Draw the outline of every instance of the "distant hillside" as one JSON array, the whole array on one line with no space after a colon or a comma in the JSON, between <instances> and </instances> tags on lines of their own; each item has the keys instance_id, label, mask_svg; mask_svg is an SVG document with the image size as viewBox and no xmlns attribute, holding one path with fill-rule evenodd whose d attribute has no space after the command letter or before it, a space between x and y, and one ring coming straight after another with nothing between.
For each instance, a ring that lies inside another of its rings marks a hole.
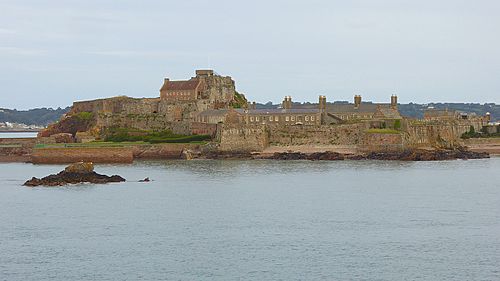
<instances>
[{"instance_id":1,"label":"distant hillside","mask_svg":"<svg viewBox=\"0 0 500 281\"><path fill-rule=\"evenodd\" d=\"M433 107L437 109L445 109L476 113L477 115L484 116L488 111L491 115L492 120L500 120L500 105L497 105L494 103L481 104L477 103L431 103L424 105L411 103L409 104L400 104L399 109L402 115L410 117L422 118L424 110L429 107Z\"/></svg>"},{"instance_id":2,"label":"distant hillside","mask_svg":"<svg viewBox=\"0 0 500 281\"><path fill-rule=\"evenodd\" d=\"M50 108L40 108L23 111L14 110L6 109L0 109L0 122L22 123L28 125L32 125L45 126L51 123L58 121L62 115L69 111L70 107L68 107L63 109L61 108L54 109Z\"/></svg>"},{"instance_id":3,"label":"distant hillside","mask_svg":"<svg viewBox=\"0 0 500 281\"><path fill-rule=\"evenodd\" d=\"M420 104L411 103L407 104L399 104L399 109L402 115L408 117L419 118L423 118L423 114L426 108L431 107L438 109L445 109L461 111L466 112L472 112L482 116L488 112L491 114L492 120L500 120L500 105L493 103L482 104L476 103L438 103ZM265 104L256 104L257 108L262 109L266 109L275 108L279 105L269 102ZM337 103L349 103L346 101L338 101ZM311 103L305 103L311 105Z\"/></svg>"},{"instance_id":4,"label":"distant hillside","mask_svg":"<svg viewBox=\"0 0 500 281\"><path fill-rule=\"evenodd\" d=\"M493 120L500 121L500 105L493 103L482 104L474 103L438 103L420 104L410 103L408 104L399 104L399 108L402 115L404 116L416 118L422 118L424 110L429 107L433 107L437 109L447 109L468 112L473 112L479 115L484 115L489 111ZM28 125L32 125L45 126L51 123L58 121L62 115L69 111L70 107L62 109L62 108L55 109L49 108L40 108L23 111L4 109L0 109L0 122L22 123ZM269 102L265 104L256 103L257 108L265 109L266 108L275 108L279 105ZM348 103L342 101L339 103ZM315 104L307 103L313 105Z\"/></svg>"}]
</instances>

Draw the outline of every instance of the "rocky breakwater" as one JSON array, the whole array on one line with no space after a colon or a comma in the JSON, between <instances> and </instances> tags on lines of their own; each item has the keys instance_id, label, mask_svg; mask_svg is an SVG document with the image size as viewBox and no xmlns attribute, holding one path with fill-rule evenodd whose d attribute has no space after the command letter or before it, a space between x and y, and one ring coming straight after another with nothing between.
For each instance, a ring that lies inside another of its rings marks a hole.
<instances>
[{"instance_id":1,"label":"rocky breakwater","mask_svg":"<svg viewBox=\"0 0 500 281\"><path fill-rule=\"evenodd\" d=\"M87 183L102 184L116 182L123 182L126 180L120 176L116 175L110 176L99 174L94 171L94 165L90 162L80 162L78 163L72 164L67 167L62 171L60 173L47 176L40 179L33 177L32 179L25 182L24 185L32 187L39 186L61 186L69 184Z\"/></svg>"}]
</instances>

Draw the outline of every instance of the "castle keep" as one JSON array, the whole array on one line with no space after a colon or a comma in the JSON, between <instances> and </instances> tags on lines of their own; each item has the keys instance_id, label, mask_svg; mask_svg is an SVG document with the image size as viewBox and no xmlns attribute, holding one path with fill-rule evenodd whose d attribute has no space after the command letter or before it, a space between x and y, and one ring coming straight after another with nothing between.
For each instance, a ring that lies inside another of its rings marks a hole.
<instances>
[{"instance_id":1,"label":"castle keep","mask_svg":"<svg viewBox=\"0 0 500 281\"><path fill-rule=\"evenodd\" d=\"M457 142L459 137L472 126L478 130L486 122L481 117L447 112L428 111L423 120L413 120L402 117L398 110L398 99L396 95L391 95L387 103L364 102L361 95L354 95L353 103L343 102L328 102L326 96L320 95L317 103L309 104L294 103L291 96L285 96L281 105L274 108L257 108L255 103L249 103L244 96L236 91L235 82L231 77L219 75L212 70L195 70L195 76L185 80L172 80L165 78L159 90L159 98L142 98L118 97L88 101L75 102L71 111L58 122L40 133L40 137L48 137L61 133L70 133L79 140L103 139L109 130L115 128L124 128L142 131L157 132L168 130L176 134L185 135L210 135L221 151L260 151L270 146L315 145L343 145L375 149L399 149L410 146L451 145Z\"/></svg>"}]
</instances>

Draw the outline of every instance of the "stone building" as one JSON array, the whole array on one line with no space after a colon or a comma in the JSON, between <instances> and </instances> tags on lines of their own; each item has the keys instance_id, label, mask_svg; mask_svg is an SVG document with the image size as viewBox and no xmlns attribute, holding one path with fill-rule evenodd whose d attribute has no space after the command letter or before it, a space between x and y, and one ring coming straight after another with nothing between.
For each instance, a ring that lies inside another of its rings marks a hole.
<instances>
[{"instance_id":1,"label":"stone building","mask_svg":"<svg viewBox=\"0 0 500 281\"><path fill-rule=\"evenodd\" d=\"M227 76L224 77L217 74L212 70L196 70L196 76L188 80L171 81L169 78L165 78L162 86L160 90L160 97L161 99L170 103L187 102L194 102L200 100L205 100L213 106L209 107L215 109L224 108L228 108L233 101L236 93L235 84L231 77Z\"/></svg>"},{"instance_id":2,"label":"stone building","mask_svg":"<svg viewBox=\"0 0 500 281\"><path fill-rule=\"evenodd\" d=\"M347 103L343 104L339 103L328 104L326 110L328 114L335 117L339 120L343 121L356 120L369 120L379 118L386 118L390 116L392 118L402 118L397 108L397 96L391 96L391 103L389 104L380 103L362 102L362 97L359 95L355 95L353 104Z\"/></svg>"},{"instance_id":3,"label":"stone building","mask_svg":"<svg viewBox=\"0 0 500 281\"><path fill-rule=\"evenodd\" d=\"M293 104L291 96L285 96L280 108L272 109L255 109L251 107L248 109L234 109L239 113L245 124L254 125L290 126L291 125L323 125L343 123L351 121L353 122L373 120L383 120L402 119L397 108L397 97L392 95L390 104L361 103L361 96L356 95L354 104L328 104L325 96L319 96L318 104L314 105L299 105ZM197 118L197 121L207 123L224 123L224 115L229 111L219 110L208 110L200 113Z\"/></svg>"},{"instance_id":4,"label":"stone building","mask_svg":"<svg viewBox=\"0 0 500 281\"><path fill-rule=\"evenodd\" d=\"M424 120L448 121L458 119L458 114L455 110L428 108L424 111Z\"/></svg>"}]
</instances>

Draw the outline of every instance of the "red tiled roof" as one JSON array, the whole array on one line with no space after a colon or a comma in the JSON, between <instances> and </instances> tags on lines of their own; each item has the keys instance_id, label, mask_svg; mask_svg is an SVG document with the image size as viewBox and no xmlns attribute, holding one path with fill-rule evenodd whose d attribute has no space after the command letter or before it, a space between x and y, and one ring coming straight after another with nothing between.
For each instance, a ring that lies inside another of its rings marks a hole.
<instances>
[{"instance_id":1,"label":"red tiled roof","mask_svg":"<svg viewBox=\"0 0 500 281\"><path fill-rule=\"evenodd\" d=\"M198 85L199 85L200 81L201 80L194 79L193 80L181 81L169 81L162 86L161 91L166 91L164 90L170 91L189 90L195 90Z\"/></svg>"}]
</instances>

